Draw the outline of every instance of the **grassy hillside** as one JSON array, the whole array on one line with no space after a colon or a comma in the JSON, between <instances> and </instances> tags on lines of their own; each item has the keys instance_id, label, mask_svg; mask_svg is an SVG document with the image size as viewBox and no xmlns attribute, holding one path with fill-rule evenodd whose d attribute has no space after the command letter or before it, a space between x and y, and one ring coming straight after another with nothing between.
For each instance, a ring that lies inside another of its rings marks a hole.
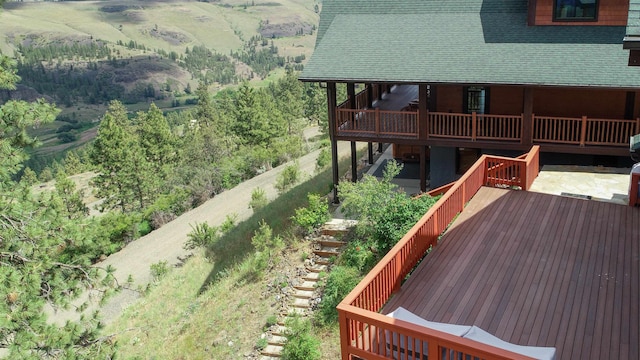
<instances>
[{"instance_id":1,"label":"grassy hillside","mask_svg":"<svg viewBox=\"0 0 640 360\"><path fill-rule=\"evenodd\" d=\"M248 79L257 86L262 86L283 74L283 68L276 68L261 76L251 65L231 56L248 50L248 43L251 39L263 36L258 48L275 48L278 56L291 61L296 57L304 63L311 55L315 42L315 29L317 25L319 0L213 0L206 2L187 0L145 1L103 0L98 1L30 2L6 2L0 16L0 52L10 56L24 57L19 49L94 44L108 47L112 56L92 59L68 56L41 61L34 66L40 71L49 73L51 78L67 78L71 76L101 78L107 77L108 86L119 88L120 97L129 98L127 106L133 111L146 109L151 101L166 109L175 107L176 100L181 105L190 96L183 91L188 87L197 88L198 77L209 70L195 71L186 69L182 57L187 57L187 50L202 46L213 53L225 56L235 70L237 79L229 83L215 83L209 88L215 91L228 86L233 86L242 79ZM82 98L74 94L72 99L62 99L60 93L69 93L54 84L38 89L25 74L23 83L13 97L31 100L43 96L56 103L62 110L61 114L79 121L83 125L74 131L77 140L70 143L62 143L55 131L66 123L59 121L35 133L45 144L37 152L50 156L88 141L94 136L97 122L107 106L103 95L99 95L97 101L88 99L86 89ZM131 100L135 87L154 86L157 97ZM169 54L175 55L180 59L169 59Z\"/></svg>"}]
</instances>

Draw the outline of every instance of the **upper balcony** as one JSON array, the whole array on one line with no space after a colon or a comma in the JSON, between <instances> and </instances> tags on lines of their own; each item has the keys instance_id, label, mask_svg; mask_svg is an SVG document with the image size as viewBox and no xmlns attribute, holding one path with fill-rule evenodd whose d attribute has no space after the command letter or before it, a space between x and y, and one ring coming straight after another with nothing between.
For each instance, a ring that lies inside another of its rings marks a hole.
<instances>
[{"instance_id":1,"label":"upper balcony","mask_svg":"<svg viewBox=\"0 0 640 360\"><path fill-rule=\"evenodd\" d=\"M369 92L367 88L356 94L353 104L348 100L337 106L335 129L337 139L342 140L403 143L408 144L525 150L532 145L541 145L542 151L576 153L603 154L623 156L628 155L629 137L640 132L640 119L629 120L621 119L592 118L585 115L578 117L544 116L533 114L529 116L522 114L515 115L443 112L427 111L426 122L422 123L418 107L416 86L395 86L393 92L378 96L378 89L374 85L374 91ZM367 97L372 95L379 99L371 109L367 107Z\"/></svg>"},{"instance_id":2,"label":"upper balcony","mask_svg":"<svg viewBox=\"0 0 640 360\"><path fill-rule=\"evenodd\" d=\"M640 315L638 311L640 274L639 265L640 211L636 208L613 204L508 189L528 189L537 175L539 149L535 146L530 153L517 159L483 155L460 180L448 187L442 197L374 268L338 306L343 359L425 359L473 358L490 359L531 359L525 356L385 315L401 306L428 320L461 325L476 325L506 341L522 345L556 347L558 359L636 359L640 357Z\"/></svg>"}]
</instances>

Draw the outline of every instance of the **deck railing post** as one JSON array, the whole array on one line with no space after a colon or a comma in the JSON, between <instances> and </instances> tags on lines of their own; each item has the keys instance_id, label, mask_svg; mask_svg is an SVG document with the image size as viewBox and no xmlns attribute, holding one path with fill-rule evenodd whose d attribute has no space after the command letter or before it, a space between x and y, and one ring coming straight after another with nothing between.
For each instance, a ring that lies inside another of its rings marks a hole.
<instances>
[{"instance_id":1,"label":"deck railing post","mask_svg":"<svg viewBox=\"0 0 640 360\"><path fill-rule=\"evenodd\" d=\"M342 360L348 360L351 358L348 352L348 347L351 342L350 337L349 330L349 326L345 311L341 309L338 309L339 319L340 336L341 340L340 342L341 346L341 354Z\"/></svg>"},{"instance_id":2,"label":"deck railing post","mask_svg":"<svg viewBox=\"0 0 640 360\"><path fill-rule=\"evenodd\" d=\"M477 115L475 111L473 112L472 113L472 126L471 130L472 132L471 137L472 135L472 141L476 141L477 135Z\"/></svg>"},{"instance_id":3,"label":"deck railing post","mask_svg":"<svg viewBox=\"0 0 640 360\"><path fill-rule=\"evenodd\" d=\"M640 133L640 118L637 118L636 121L636 127L634 135Z\"/></svg>"},{"instance_id":4,"label":"deck railing post","mask_svg":"<svg viewBox=\"0 0 640 360\"><path fill-rule=\"evenodd\" d=\"M587 116L582 116L581 126L580 145L582 147L586 146L585 145L586 136L587 122Z\"/></svg>"},{"instance_id":5,"label":"deck railing post","mask_svg":"<svg viewBox=\"0 0 640 360\"><path fill-rule=\"evenodd\" d=\"M376 108L375 111L375 133L378 134L380 133L380 112L379 108Z\"/></svg>"}]
</instances>

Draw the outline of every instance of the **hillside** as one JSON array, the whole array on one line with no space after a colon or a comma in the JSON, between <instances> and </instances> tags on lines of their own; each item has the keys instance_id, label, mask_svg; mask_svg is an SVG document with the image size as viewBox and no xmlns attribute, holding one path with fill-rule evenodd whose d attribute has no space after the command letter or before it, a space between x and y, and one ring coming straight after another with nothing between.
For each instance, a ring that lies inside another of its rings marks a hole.
<instances>
[{"instance_id":1,"label":"hillside","mask_svg":"<svg viewBox=\"0 0 640 360\"><path fill-rule=\"evenodd\" d=\"M0 52L16 58L22 81L16 91L0 93L0 103L10 98L30 101L43 96L61 109L60 120L34 132L45 144L37 151L42 155L56 154L81 144L93 138L97 122L111 99L122 100L131 111L145 110L152 101L165 110L177 109L194 104L191 89L195 89L199 81L206 81L214 92L228 86L234 86L245 79L260 87L284 72L285 66L300 70L313 51L318 20L319 0L252 0L191 1L187 0L143 1L103 0L98 1L30 2L6 2L0 16Z\"/></svg>"}]
</instances>

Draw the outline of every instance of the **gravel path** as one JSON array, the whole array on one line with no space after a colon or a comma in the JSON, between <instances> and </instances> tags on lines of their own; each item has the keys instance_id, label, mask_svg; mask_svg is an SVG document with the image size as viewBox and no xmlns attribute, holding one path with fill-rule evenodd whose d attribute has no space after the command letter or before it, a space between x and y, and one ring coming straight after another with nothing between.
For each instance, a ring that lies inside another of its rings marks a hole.
<instances>
[{"instance_id":1,"label":"gravel path","mask_svg":"<svg viewBox=\"0 0 640 360\"><path fill-rule=\"evenodd\" d=\"M187 234L192 231L192 225L203 222L213 226L218 226L224 221L227 215L236 214L239 223L252 215L252 210L248 207L252 191L259 186L265 190L268 198L273 199L277 197L277 191L274 186L277 176L290 162L273 169L244 182L235 187L216 196L197 208L188 212L149 234L131 243L121 250L96 265L105 268L110 265L116 268L114 275L120 284L125 284L130 275L133 277L132 289L144 288L151 280L150 265L166 260L171 265L179 263L181 258L189 257L190 251L184 250L183 246L187 239ZM124 309L135 302L141 295L133 290L124 289L110 299L100 308L101 315L105 324L117 319ZM302 178L313 175L319 150L298 159ZM67 320L78 320L80 315L72 311L59 311L54 313L52 309L48 309L50 320L60 324ZM350 143L340 141L338 149L340 157L350 155ZM318 133L317 127L305 130L305 137L310 138ZM88 312L98 308L98 304L89 307ZM85 295L82 301L92 294ZM358 146L367 146L363 142Z\"/></svg>"}]
</instances>

